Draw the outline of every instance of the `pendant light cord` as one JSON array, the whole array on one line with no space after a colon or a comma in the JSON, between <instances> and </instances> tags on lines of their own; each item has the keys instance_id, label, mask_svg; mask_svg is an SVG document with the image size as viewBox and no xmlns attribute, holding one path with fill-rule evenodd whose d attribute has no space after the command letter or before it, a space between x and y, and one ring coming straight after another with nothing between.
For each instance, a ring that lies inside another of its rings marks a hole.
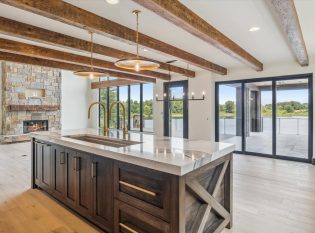
<instances>
[{"instance_id":1,"label":"pendant light cord","mask_svg":"<svg viewBox=\"0 0 315 233\"><path fill-rule=\"evenodd\" d=\"M91 59L90 64L92 72L93 70L93 32L90 32L91 44L90 48L91 54L90 58L91 57L90 61Z\"/></svg>"},{"instance_id":2,"label":"pendant light cord","mask_svg":"<svg viewBox=\"0 0 315 233\"><path fill-rule=\"evenodd\" d=\"M136 46L137 58L139 58L139 15L140 11L138 10L134 10L133 12L136 16Z\"/></svg>"}]
</instances>

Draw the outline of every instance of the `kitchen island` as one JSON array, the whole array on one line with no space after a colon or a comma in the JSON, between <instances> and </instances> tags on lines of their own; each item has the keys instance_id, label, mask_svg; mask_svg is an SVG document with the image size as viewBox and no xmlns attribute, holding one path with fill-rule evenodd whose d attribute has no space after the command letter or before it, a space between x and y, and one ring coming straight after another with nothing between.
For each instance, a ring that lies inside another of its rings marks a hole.
<instances>
[{"instance_id":1,"label":"kitchen island","mask_svg":"<svg viewBox=\"0 0 315 233\"><path fill-rule=\"evenodd\" d=\"M140 233L197 233L220 232L226 227L232 227L232 153L235 145L208 141L183 139L179 138L158 137L150 134L130 133L125 137L120 131L111 131L109 136L104 137L100 131L92 129L32 133L32 188L40 188L56 199L94 224L105 232Z\"/></svg>"}]
</instances>

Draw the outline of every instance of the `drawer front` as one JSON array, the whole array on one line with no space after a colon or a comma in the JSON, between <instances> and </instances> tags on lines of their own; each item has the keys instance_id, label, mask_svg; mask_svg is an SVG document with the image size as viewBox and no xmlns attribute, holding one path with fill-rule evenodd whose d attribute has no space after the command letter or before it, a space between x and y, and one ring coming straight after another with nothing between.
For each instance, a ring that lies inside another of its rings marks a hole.
<instances>
[{"instance_id":1,"label":"drawer front","mask_svg":"<svg viewBox=\"0 0 315 233\"><path fill-rule=\"evenodd\" d=\"M115 162L114 169L114 192L116 198L136 207L158 217L162 218L166 221L169 221L170 215L171 189L171 184L172 176L168 174L137 166L120 162Z\"/></svg>"},{"instance_id":2,"label":"drawer front","mask_svg":"<svg viewBox=\"0 0 315 233\"><path fill-rule=\"evenodd\" d=\"M170 228L169 224L163 221L162 220L127 204L116 200L115 203L115 233L170 233Z\"/></svg>"}]
</instances>

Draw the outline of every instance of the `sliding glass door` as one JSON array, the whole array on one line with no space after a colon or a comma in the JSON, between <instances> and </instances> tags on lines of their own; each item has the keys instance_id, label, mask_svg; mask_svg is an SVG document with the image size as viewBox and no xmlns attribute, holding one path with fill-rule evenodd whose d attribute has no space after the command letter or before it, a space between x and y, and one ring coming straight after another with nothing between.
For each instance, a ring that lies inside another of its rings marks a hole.
<instances>
[{"instance_id":1,"label":"sliding glass door","mask_svg":"<svg viewBox=\"0 0 315 233\"><path fill-rule=\"evenodd\" d=\"M308 157L309 133L309 86L308 79L301 79L297 80L285 80L276 82L276 130L277 134L276 151L277 155L307 159Z\"/></svg>"},{"instance_id":2,"label":"sliding glass door","mask_svg":"<svg viewBox=\"0 0 315 233\"><path fill-rule=\"evenodd\" d=\"M239 83L235 83L231 84L226 84L219 85L219 140L223 142L234 143L237 151L242 150L242 102L243 104L242 97L242 85Z\"/></svg>"},{"instance_id":3,"label":"sliding glass door","mask_svg":"<svg viewBox=\"0 0 315 233\"><path fill-rule=\"evenodd\" d=\"M273 127L272 118L272 81L267 81L265 82L260 82L246 83L244 91L245 109L245 139L246 141L245 146L245 150L251 152L267 154L272 154L272 131Z\"/></svg>"},{"instance_id":4,"label":"sliding glass door","mask_svg":"<svg viewBox=\"0 0 315 233\"><path fill-rule=\"evenodd\" d=\"M237 152L241 153L293 160L304 161L311 162L312 153L312 74L305 75L281 77L258 79L232 81L216 83L216 141L235 143Z\"/></svg>"}]
</instances>

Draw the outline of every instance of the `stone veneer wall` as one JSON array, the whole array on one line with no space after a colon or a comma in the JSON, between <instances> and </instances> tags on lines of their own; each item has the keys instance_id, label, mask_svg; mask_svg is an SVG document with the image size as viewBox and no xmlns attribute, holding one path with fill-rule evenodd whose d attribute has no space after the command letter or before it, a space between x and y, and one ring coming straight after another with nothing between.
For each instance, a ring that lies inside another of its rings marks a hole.
<instances>
[{"instance_id":1,"label":"stone veneer wall","mask_svg":"<svg viewBox=\"0 0 315 233\"><path fill-rule=\"evenodd\" d=\"M2 92L1 100L2 104L2 125L1 130L2 135L18 135L23 134L23 120L49 120L49 129L61 129L61 110L53 111L9 111L7 107L9 105L61 105L61 69L56 69L9 62L2 62L1 67L1 85L0 85ZM41 98L26 98L25 93L26 89L45 89L45 97Z\"/></svg>"}]
</instances>

